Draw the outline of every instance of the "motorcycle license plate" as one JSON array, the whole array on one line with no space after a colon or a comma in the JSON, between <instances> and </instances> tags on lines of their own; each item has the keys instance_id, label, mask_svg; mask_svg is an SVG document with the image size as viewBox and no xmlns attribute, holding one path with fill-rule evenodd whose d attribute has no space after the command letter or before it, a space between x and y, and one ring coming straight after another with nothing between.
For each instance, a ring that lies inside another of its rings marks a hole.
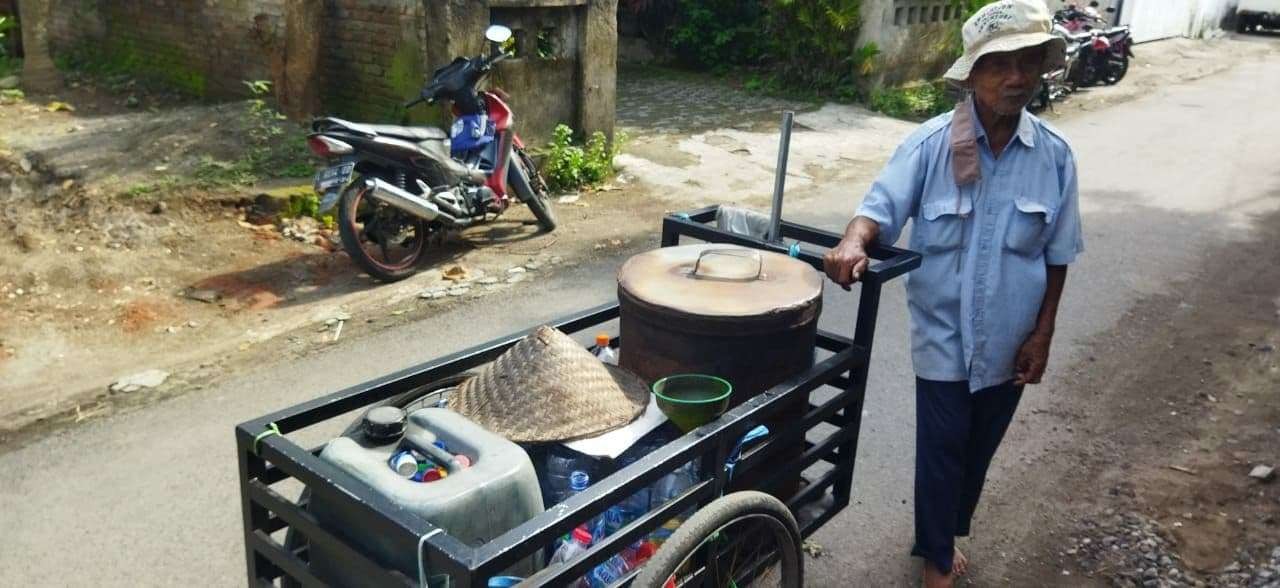
<instances>
[{"instance_id":1,"label":"motorcycle license plate","mask_svg":"<svg viewBox=\"0 0 1280 588\"><path fill-rule=\"evenodd\" d=\"M317 173L315 180L315 188L317 192L322 194L326 192L330 189L340 187L346 184L350 179L354 170L354 163L348 163L337 166L328 168Z\"/></svg>"}]
</instances>

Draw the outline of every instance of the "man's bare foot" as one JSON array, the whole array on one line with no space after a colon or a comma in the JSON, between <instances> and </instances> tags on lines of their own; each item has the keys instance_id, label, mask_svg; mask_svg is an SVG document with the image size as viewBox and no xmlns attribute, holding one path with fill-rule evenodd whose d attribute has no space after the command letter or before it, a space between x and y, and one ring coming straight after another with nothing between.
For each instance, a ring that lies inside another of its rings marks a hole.
<instances>
[{"instance_id":1,"label":"man's bare foot","mask_svg":"<svg viewBox=\"0 0 1280 588\"><path fill-rule=\"evenodd\" d=\"M932 563L926 560L924 563L923 584L923 588L952 588L954 585L954 564L953 567L953 573L948 574L944 574Z\"/></svg>"},{"instance_id":2,"label":"man's bare foot","mask_svg":"<svg viewBox=\"0 0 1280 588\"><path fill-rule=\"evenodd\" d=\"M967 574L968 568L968 561L966 556L956 547L954 551L952 572L956 575L963 576Z\"/></svg>"}]
</instances>

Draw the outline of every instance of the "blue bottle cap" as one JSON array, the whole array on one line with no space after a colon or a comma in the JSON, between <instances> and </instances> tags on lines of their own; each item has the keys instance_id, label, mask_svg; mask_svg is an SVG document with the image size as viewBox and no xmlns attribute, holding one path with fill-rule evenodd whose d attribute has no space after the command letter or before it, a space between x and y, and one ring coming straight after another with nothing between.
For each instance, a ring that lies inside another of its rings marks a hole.
<instances>
[{"instance_id":1,"label":"blue bottle cap","mask_svg":"<svg viewBox=\"0 0 1280 588\"><path fill-rule=\"evenodd\" d=\"M576 470L571 473L569 478L571 491L579 492L585 490L589 484L589 475L585 472Z\"/></svg>"}]
</instances>

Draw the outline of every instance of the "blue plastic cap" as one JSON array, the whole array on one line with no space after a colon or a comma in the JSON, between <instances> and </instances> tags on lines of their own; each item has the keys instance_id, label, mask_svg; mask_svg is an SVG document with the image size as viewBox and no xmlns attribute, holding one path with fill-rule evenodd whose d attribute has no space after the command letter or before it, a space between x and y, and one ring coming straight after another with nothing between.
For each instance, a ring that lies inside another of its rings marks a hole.
<instances>
[{"instance_id":1,"label":"blue plastic cap","mask_svg":"<svg viewBox=\"0 0 1280 588\"><path fill-rule=\"evenodd\" d=\"M585 472L576 470L571 473L569 478L570 482L570 488L574 491L581 491L586 489L589 484L589 475Z\"/></svg>"}]
</instances>

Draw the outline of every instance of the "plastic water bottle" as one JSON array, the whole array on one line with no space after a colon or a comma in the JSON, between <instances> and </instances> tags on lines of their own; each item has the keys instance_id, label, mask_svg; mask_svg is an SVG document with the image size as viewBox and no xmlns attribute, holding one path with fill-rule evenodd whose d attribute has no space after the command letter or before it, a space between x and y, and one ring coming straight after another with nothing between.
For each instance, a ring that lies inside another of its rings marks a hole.
<instances>
[{"instance_id":1,"label":"plastic water bottle","mask_svg":"<svg viewBox=\"0 0 1280 588\"><path fill-rule=\"evenodd\" d=\"M655 508L679 496L698 481L697 472L693 463L688 463L660 479L651 490L651 506ZM664 543L686 518L691 515L693 509L689 510L667 521L650 535L650 539L658 545Z\"/></svg>"},{"instance_id":2,"label":"plastic water bottle","mask_svg":"<svg viewBox=\"0 0 1280 588\"><path fill-rule=\"evenodd\" d=\"M612 585L618 582L632 568L623 556L619 554L613 556L593 569L587 577L590 588L604 588Z\"/></svg>"},{"instance_id":3,"label":"plastic water bottle","mask_svg":"<svg viewBox=\"0 0 1280 588\"><path fill-rule=\"evenodd\" d=\"M626 524L624 517L624 512L621 506L616 505L611 507L604 513L594 521L594 525L592 531L593 542L597 542L606 537L611 535Z\"/></svg>"},{"instance_id":4,"label":"plastic water bottle","mask_svg":"<svg viewBox=\"0 0 1280 588\"><path fill-rule=\"evenodd\" d=\"M599 462L595 459L575 451L560 444L554 444L545 449L545 456L541 458L542 464L540 480L544 491L544 501L547 507L560 503L577 492L573 490L570 478L574 472L581 471L593 478L599 469Z\"/></svg>"},{"instance_id":5,"label":"plastic water bottle","mask_svg":"<svg viewBox=\"0 0 1280 588\"><path fill-rule=\"evenodd\" d=\"M596 337L596 343L593 349L594 355L604 363L610 365L618 366L618 354L610 346L610 336L606 333L599 333Z\"/></svg>"},{"instance_id":6,"label":"plastic water bottle","mask_svg":"<svg viewBox=\"0 0 1280 588\"><path fill-rule=\"evenodd\" d=\"M698 481L693 463L688 463L660 479L654 486L651 492L651 505L655 507L677 497Z\"/></svg>"},{"instance_id":7,"label":"plastic water bottle","mask_svg":"<svg viewBox=\"0 0 1280 588\"><path fill-rule=\"evenodd\" d=\"M571 540L563 544L557 549L549 564L555 564L565 562L570 560L585 552L590 547L592 538L585 524L574 529L571 535ZM569 586L577 587L589 585L586 578L581 578L574 582Z\"/></svg>"},{"instance_id":8,"label":"plastic water bottle","mask_svg":"<svg viewBox=\"0 0 1280 588\"><path fill-rule=\"evenodd\" d=\"M585 471L576 470L571 473L569 477L570 486L569 491L565 496L566 499L571 496L578 494L586 490L590 483L590 477Z\"/></svg>"}]
</instances>

